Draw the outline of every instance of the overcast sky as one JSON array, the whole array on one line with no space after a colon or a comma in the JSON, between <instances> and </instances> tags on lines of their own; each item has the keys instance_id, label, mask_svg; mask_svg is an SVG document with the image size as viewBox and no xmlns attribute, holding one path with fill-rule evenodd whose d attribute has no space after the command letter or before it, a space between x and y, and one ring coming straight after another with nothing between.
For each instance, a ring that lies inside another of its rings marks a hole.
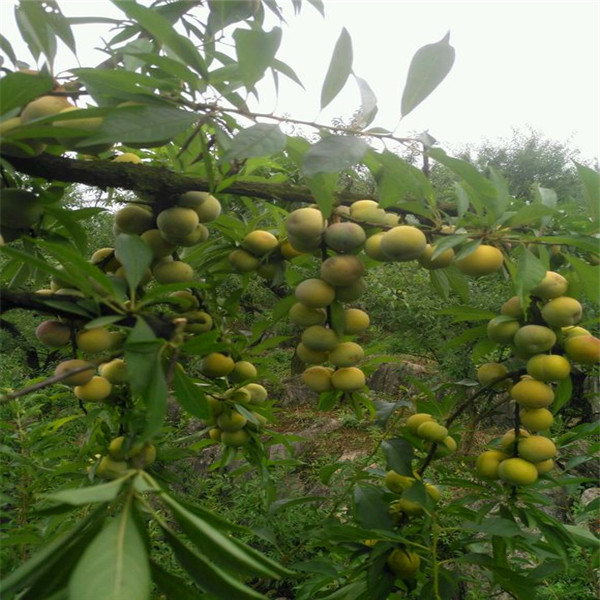
<instances>
[{"instance_id":1,"label":"overcast sky","mask_svg":"<svg viewBox=\"0 0 600 600\"><path fill-rule=\"evenodd\" d=\"M398 125L401 95L410 60L419 47L440 40L449 30L456 55L454 67L439 88L399 124L396 133L401 136L427 130L447 148L510 136L512 128L533 127L555 141L568 141L587 158L599 157L600 143L600 3L596 1L543 2L511 1L442 2L387 0L325 0L326 20L307 4L299 16L294 17L289 0L281 0L279 4L287 8L288 25L284 30L279 57L293 67L305 85L306 91L292 84L283 84L277 102L267 85L259 103L251 104L258 110L289 114L296 118L329 123L334 116L348 120L359 104L359 92L353 80L322 114L319 110L320 90L335 43L344 26L351 34L354 51L354 73L368 81L378 98L379 113L373 125L394 129ZM66 16L87 15L117 16L121 13L107 0L62 1L58 2ZM81 64L92 66L101 61L104 55L91 53L91 48L100 46L98 28L78 26ZM13 44L19 55L29 62L14 26L14 0L0 0L1 31ZM64 52L57 63L60 68L76 66L69 52Z\"/></svg>"}]
</instances>

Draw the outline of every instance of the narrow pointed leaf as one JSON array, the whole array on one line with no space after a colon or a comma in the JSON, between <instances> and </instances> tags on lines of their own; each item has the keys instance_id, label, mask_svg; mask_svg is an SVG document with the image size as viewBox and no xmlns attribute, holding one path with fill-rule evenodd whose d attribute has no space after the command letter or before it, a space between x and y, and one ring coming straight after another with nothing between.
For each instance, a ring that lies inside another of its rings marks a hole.
<instances>
[{"instance_id":1,"label":"narrow pointed leaf","mask_svg":"<svg viewBox=\"0 0 600 600\"><path fill-rule=\"evenodd\" d=\"M183 568L192 578L199 587L219 598L242 600L266 600L265 596L251 589L229 574L214 565L209 558L189 548L167 528L162 526L163 533L167 542L172 548L178 561Z\"/></svg>"},{"instance_id":2,"label":"narrow pointed leaf","mask_svg":"<svg viewBox=\"0 0 600 600\"><path fill-rule=\"evenodd\" d=\"M238 65L242 80L247 89L251 89L264 75L266 69L274 64L274 58L281 42L282 31L279 27L275 27L269 32L259 30L238 29L232 34L235 42Z\"/></svg>"},{"instance_id":3,"label":"narrow pointed leaf","mask_svg":"<svg viewBox=\"0 0 600 600\"><path fill-rule=\"evenodd\" d=\"M115 499L119 493L126 478L121 478L107 483L83 488L62 490L49 494L45 495L45 498L58 502L78 506L98 502L109 502Z\"/></svg>"},{"instance_id":4,"label":"narrow pointed leaf","mask_svg":"<svg viewBox=\"0 0 600 600\"><path fill-rule=\"evenodd\" d=\"M403 117L407 115L427 97L443 80L449 72L454 62L455 50L449 43L449 32L443 39L436 43L424 46L416 52L411 62L401 102L401 113Z\"/></svg>"},{"instance_id":5,"label":"narrow pointed leaf","mask_svg":"<svg viewBox=\"0 0 600 600\"><path fill-rule=\"evenodd\" d=\"M69 600L148 600L150 596L151 584L149 563L146 548L143 540L134 522L131 510L125 509L100 532L83 554L74 571L69 583Z\"/></svg>"},{"instance_id":6,"label":"narrow pointed leaf","mask_svg":"<svg viewBox=\"0 0 600 600\"><path fill-rule=\"evenodd\" d=\"M153 253L149 246L137 235L122 233L116 236L115 245L115 252L125 271L125 276L129 285L132 290L136 289L153 260Z\"/></svg>"},{"instance_id":7,"label":"narrow pointed leaf","mask_svg":"<svg viewBox=\"0 0 600 600\"><path fill-rule=\"evenodd\" d=\"M242 130L231 140L231 144L227 151L223 157L223 161L229 161L233 159L243 159L271 155L281 152L286 146L287 138L281 131L278 125L262 124L257 124Z\"/></svg>"},{"instance_id":8,"label":"narrow pointed leaf","mask_svg":"<svg viewBox=\"0 0 600 600\"><path fill-rule=\"evenodd\" d=\"M2 99L1 110L1 114L7 113L15 108L23 106L38 97L53 89L53 80L49 75L39 74L35 75L21 72L15 72L7 75L0 79L0 96Z\"/></svg>"},{"instance_id":9,"label":"narrow pointed leaf","mask_svg":"<svg viewBox=\"0 0 600 600\"><path fill-rule=\"evenodd\" d=\"M351 38L347 30L344 27L336 43L331 61L324 82L321 93L321 108L327 106L338 94L344 86L352 70L353 55Z\"/></svg>"},{"instance_id":10,"label":"narrow pointed leaf","mask_svg":"<svg viewBox=\"0 0 600 600\"><path fill-rule=\"evenodd\" d=\"M332 135L324 138L310 147L303 160L303 171L309 178L318 173L337 173L352 166L362 159L368 150L368 146L365 141L359 138L351 136Z\"/></svg>"},{"instance_id":11,"label":"narrow pointed leaf","mask_svg":"<svg viewBox=\"0 0 600 600\"><path fill-rule=\"evenodd\" d=\"M600 219L600 173L584 165L575 162L579 178L583 186L584 196L586 200L589 210L594 222L597 223Z\"/></svg>"},{"instance_id":12,"label":"narrow pointed leaf","mask_svg":"<svg viewBox=\"0 0 600 600\"><path fill-rule=\"evenodd\" d=\"M200 387L193 382L187 375L181 365L177 364L174 370L174 377L173 379L175 396L180 405L190 414L200 419L208 419L212 413L205 394Z\"/></svg>"}]
</instances>

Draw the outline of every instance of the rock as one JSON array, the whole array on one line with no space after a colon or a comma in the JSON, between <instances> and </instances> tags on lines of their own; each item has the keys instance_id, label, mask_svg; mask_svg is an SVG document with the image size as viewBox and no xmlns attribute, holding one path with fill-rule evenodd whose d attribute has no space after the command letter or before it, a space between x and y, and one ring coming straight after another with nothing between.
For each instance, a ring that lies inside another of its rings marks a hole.
<instances>
[{"instance_id":1,"label":"rock","mask_svg":"<svg viewBox=\"0 0 600 600\"><path fill-rule=\"evenodd\" d=\"M277 404L284 408L310 404L311 405L317 405L319 394L309 389L302 381L300 375L295 375L282 382L282 389Z\"/></svg>"},{"instance_id":2,"label":"rock","mask_svg":"<svg viewBox=\"0 0 600 600\"><path fill-rule=\"evenodd\" d=\"M428 371L427 367L413 362L406 361L402 363L382 363L368 379L367 384L372 391L383 393L398 399L401 395L401 388L407 388L411 391L412 387L405 376L424 376Z\"/></svg>"}]
</instances>

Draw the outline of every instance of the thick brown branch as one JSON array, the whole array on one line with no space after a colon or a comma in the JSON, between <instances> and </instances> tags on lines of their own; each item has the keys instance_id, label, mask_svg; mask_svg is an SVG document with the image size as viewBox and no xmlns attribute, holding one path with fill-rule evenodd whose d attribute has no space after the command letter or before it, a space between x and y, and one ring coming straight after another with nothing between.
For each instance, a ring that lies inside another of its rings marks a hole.
<instances>
[{"instance_id":1,"label":"thick brown branch","mask_svg":"<svg viewBox=\"0 0 600 600\"><path fill-rule=\"evenodd\" d=\"M116 163L104 160L85 161L45 154L32 158L21 158L3 155L1 156L19 171L31 176L70 183L79 183L102 188L111 187L127 189L149 198L155 198L166 204L173 203L169 200L189 190L210 191L210 184L208 180L173 172L167 169L142 164ZM315 201L308 187L285 184L235 181L225 189L227 194L253 197L268 200L280 200L288 202L311 203ZM368 197L363 194L341 192L335 196L341 201L351 201Z\"/></svg>"},{"instance_id":2,"label":"thick brown branch","mask_svg":"<svg viewBox=\"0 0 600 600\"><path fill-rule=\"evenodd\" d=\"M40 295L33 293L13 290L3 287L0 291L0 314L16 309L23 309L60 317L71 320L85 321L85 318L68 310L68 308L57 308L46 303L49 299L75 303L82 298L74 296L58 295ZM140 315L157 336L167 340L171 339L175 331L175 326L170 317L149 313L144 313ZM90 316L90 319L100 316L118 315L108 306L99 303L97 315ZM123 319L117 323L121 326L130 327L135 325L137 315L123 315Z\"/></svg>"}]
</instances>

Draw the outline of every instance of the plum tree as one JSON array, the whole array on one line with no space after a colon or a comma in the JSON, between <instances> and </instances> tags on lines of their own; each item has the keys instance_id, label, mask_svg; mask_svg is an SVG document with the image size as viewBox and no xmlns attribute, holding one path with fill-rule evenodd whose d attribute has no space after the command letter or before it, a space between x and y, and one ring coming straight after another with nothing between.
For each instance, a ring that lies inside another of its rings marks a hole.
<instances>
[{"instance_id":1,"label":"plum tree","mask_svg":"<svg viewBox=\"0 0 600 600\"><path fill-rule=\"evenodd\" d=\"M31 530L51 544L1 584L7 598L117 595L174 597L259 598L292 590L300 597L454 597L478 580L486 597L498 595L500 586L516 596L539 585L539 553L556 569L573 545L591 540L542 516L543 495L556 479L546 474L556 468L568 481L589 430L560 415L600 359L594 308L597 297L597 172L576 164L587 205L568 202L541 187L535 202L513 197L495 167L480 173L469 161L448 156L428 134L402 139L372 123L378 111L365 80L358 79L364 105L350 126L306 121L250 108L267 78L299 79L278 53L290 6L262 1L113 3L120 15L100 46L109 58L96 68L82 62L54 74L58 41L77 53L72 32L83 21L63 16L58 2L18 2L18 28L40 71L23 73L10 41L3 39L1 147L2 325L37 369L12 372L2 383L8 467L29 485L7 489L21 513L6 524L20 544L6 551L11 568L30 553ZM352 412L367 434L364 460L339 459L324 465L318 449L339 438L321 435L302 462L302 479L318 472L320 486L332 485L319 499L302 491L288 503L276 478L299 465L287 426L304 424L300 407L278 406L288 361L311 394L315 415ZM253 485L252 502L278 533L283 512L309 501L316 521L292 552L284 535L265 557L247 532L214 513L210 504L232 508L245 484ZM448 36L419 50L410 66L401 105L402 117L414 110L447 74L455 56ZM366 387L379 363L403 345L417 331L423 340L423 375L401 381L389 397ZM322 86L321 109L329 104L356 70L349 35L343 31ZM207 465L200 488L180 462L200 455ZM500 437L493 414L505 404L513 411L513 427ZM33 515L31 498L41 487L53 506ZM454 563L468 559L476 520L477 557L465 572ZM512 288L495 317L486 300ZM473 440L492 438L471 469ZM540 524L539 535L514 537L515 526ZM453 187L442 187L431 172L444 167ZM292 11L322 9L317 1L293 3ZM462 373L447 368L444 356L456 353ZM473 372L463 359L465 344L472 348ZM442 298L443 310L430 310L434 292ZM398 143L408 146L410 161L399 155ZM438 314L455 321L441 331ZM301 568L304 579L278 561ZM48 348L29 347L35 339Z\"/></svg>"}]
</instances>

